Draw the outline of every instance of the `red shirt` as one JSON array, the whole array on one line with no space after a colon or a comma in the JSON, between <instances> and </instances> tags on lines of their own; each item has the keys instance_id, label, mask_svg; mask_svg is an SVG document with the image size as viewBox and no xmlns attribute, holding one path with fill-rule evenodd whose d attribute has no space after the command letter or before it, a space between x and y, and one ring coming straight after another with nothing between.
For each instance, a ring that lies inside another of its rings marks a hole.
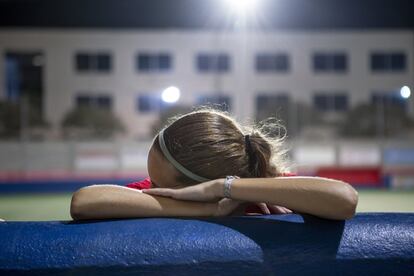
<instances>
[{"instance_id":1,"label":"red shirt","mask_svg":"<svg viewBox=\"0 0 414 276\"><path fill-rule=\"evenodd\" d=\"M142 190L143 189L147 189L151 188L151 181L149 177L148 177L143 180L138 182L133 182L126 185L126 186L130 188Z\"/></svg>"},{"instance_id":2,"label":"red shirt","mask_svg":"<svg viewBox=\"0 0 414 276\"><path fill-rule=\"evenodd\" d=\"M151 187L151 182L150 177L146 177L145 179L137 182L133 182L126 185L127 187L140 190L145 189L150 189ZM260 208L256 205L254 204L250 204L252 205L247 206L245 210L245 213L259 213L263 214L263 213ZM289 177L287 176L296 176L296 174L292 173L283 173L279 176Z\"/></svg>"}]
</instances>

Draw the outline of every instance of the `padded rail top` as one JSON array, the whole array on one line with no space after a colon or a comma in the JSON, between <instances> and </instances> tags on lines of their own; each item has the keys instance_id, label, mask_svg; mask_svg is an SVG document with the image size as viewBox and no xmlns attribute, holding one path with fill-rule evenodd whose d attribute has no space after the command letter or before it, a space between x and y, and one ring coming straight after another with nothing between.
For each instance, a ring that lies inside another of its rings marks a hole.
<instances>
[{"instance_id":1,"label":"padded rail top","mask_svg":"<svg viewBox=\"0 0 414 276\"><path fill-rule=\"evenodd\" d=\"M0 274L73 275L81 274L96 275L195 275L290 275L294 274L319 275L370 275L387 275L391 274L414 275L414 213L360 213L353 219L346 221L325 220L305 215L276 215L247 217L201 218L148 218L124 220L76 222L67 221L57 222L8 222L0 223Z\"/></svg>"}]
</instances>

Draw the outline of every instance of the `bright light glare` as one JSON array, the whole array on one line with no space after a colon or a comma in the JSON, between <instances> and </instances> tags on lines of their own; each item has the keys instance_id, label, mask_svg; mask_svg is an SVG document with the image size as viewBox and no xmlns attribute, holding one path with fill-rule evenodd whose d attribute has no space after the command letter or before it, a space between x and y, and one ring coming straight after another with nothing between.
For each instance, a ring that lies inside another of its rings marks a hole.
<instances>
[{"instance_id":1,"label":"bright light glare","mask_svg":"<svg viewBox=\"0 0 414 276\"><path fill-rule=\"evenodd\" d=\"M162 100L165 102L169 103L173 103L177 101L179 99L180 95L180 91L177 87L173 86L171 86L167 88L162 92Z\"/></svg>"},{"instance_id":2,"label":"bright light glare","mask_svg":"<svg viewBox=\"0 0 414 276\"><path fill-rule=\"evenodd\" d=\"M254 9L256 0L226 0L227 3L229 7L230 8L235 12L239 14L244 14L248 12L251 12L253 8Z\"/></svg>"},{"instance_id":3,"label":"bright light glare","mask_svg":"<svg viewBox=\"0 0 414 276\"><path fill-rule=\"evenodd\" d=\"M407 86L403 86L400 90L400 94L402 98L407 99L410 97L411 93L411 91L409 87Z\"/></svg>"}]
</instances>

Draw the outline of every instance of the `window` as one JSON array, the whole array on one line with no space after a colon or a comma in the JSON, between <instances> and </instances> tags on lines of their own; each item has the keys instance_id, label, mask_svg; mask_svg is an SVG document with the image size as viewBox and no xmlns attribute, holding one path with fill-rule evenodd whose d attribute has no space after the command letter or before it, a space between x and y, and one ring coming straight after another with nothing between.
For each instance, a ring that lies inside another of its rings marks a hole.
<instances>
[{"instance_id":1,"label":"window","mask_svg":"<svg viewBox=\"0 0 414 276\"><path fill-rule=\"evenodd\" d=\"M45 55L41 52L19 49L14 51L5 51L3 56L4 60L4 77L4 87L4 93L0 92L4 98L1 99L16 103L22 100L23 95L26 99L30 107L30 112L34 111L36 116L43 117L44 111L44 106L43 102L44 96L44 83L43 85L44 74L43 63ZM2 109L0 106L0 113ZM4 126L1 122L0 125Z\"/></svg>"},{"instance_id":2,"label":"window","mask_svg":"<svg viewBox=\"0 0 414 276\"><path fill-rule=\"evenodd\" d=\"M89 107L93 105L93 101L91 96L87 96L83 95L81 96L77 96L76 101L76 106L79 107Z\"/></svg>"},{"instance_id":3,"label":"window","mask_svg":"<svg viewBox=\"0 0 414 276\"><path fill-rule=\"evenodd\" d=\"M159 100L155 101L156 100L152 97L147 95L142 95L138 97L138 103L137 101L138 106L138 110L142 112L148 112L158 110L158 106Z\"/></svg>"},{"instance_id":4,"label":"window","mask_svg":"<svg viewBox=\"0 0 414 276\"><path fill-rule=\"evenodd\" d=\"M224 53L202 53L197 55L196 61L196 65L199 72L228 72L230 69L230 56Z\"/></svg>"},{"instance_id":5,"label":"window","mask_svg":"<svg viewBox=\"0 0 414 276\"><path fill-rule=\"evenodd\" d=\"M137 55L136 64L137 62L136 67L138 71L143 72L164 72L170 70L172 67L172 59L170 54L166 53L140 53Z\"/></svg>"},{"instance_id":6,"label":"window","mask_svg":"<svg viewBox=\"0 0 414 276\"><path fill-rule=\"evenodd\" d=\"M98 71L109 71L111 67L111 60L109 55L105 54L99 54L97 55L96 56L96 61L97 65L96 66Z\"/></svg>"},{"instance_id":7,"label":"window","mask_svg":"<svg viewBox=\"0 0 414 276\"><path fill-rule=\"evenodd\" d=\"M405 53L399 52L373 52L370 56L370 62L371 70L374 72L392 72L405 71L406 69L406 57Z\"/></svg>"},{"instance_id":8,"label":"window","mask_svg":"<svg viewBox=\"0 0 414 276\"><path fill-rule=\"evenodd\" d=\"M373 92L371 96L371 103L375 105L381 105L385 107L390 107L392 106L401 108L406 109L406 100L400 96L400 95L397 90L396 92L391 91L389 92Z\"/></svg>"},{"instance_id":9,"label":"window","mask_svg":"<svg viewBox=\"0 0 414 276\"><path fill-rule=\"evenodd\" d=\"M76 97L76 106L78 107L93 108L98 108L107 110L111 110L112 108L112 97L108 95L91 95L86 93L82 93Z\"/></svg>"},{"instance_id":10,"label":"window","mask_svg":"<svg viewBox=\"0 0 414 276\"><path fill-rule=\"evenodd\" d=\"M340 111L340 112L349 110L348 109L348 97L346 93L326 93L323 92L319 93L315 93L313 100L314 106L316 110L324 112L327 111Z\"/></svg>"},{"instance_id":11,"label":"window","mask_svg":"<svg viewBox=\"0 0 414 276\"><path fill-rule=\"evenodd\" d=\"M339 53L341 52L333 53L325 53L319 52L313 54L313 70L316 72L330 72L343 73L347 71L348 64L347 63L347 57L346 53Z\"/></svg>"},{"instance_id":12,"label":"window","mask_svg":"<svg viewBox=\"0 0 414 276\"><path fill-rule=\"evenodd\" d=\"M137 99L137 110L140 112L144 113L155 112L159 111L164 107L162 106L167 105L167 103L163 103L161 99L156 95L148 94L142 94L144 95L139 95Z\"/></svg>"},{"instance_id":13,"label":"window","mask_svg":"<svg viewBox=\"0 0 414 276\"><path fill-rule=\"evenodd\" d=\"M94 53L80 52L75 55L76 70L79 72L110 72L112 69L112 56L108 53Z\"/></svg>"},{"instance_id":14,"label":"window","mask_svg":"<svg viewBox=\"0 0 414 276\"><path fill-rule=\"evenodd\" d=\"M202 96L198 97L197 102L197 104L202 105L212 105L224 111L230 111L231 109L231 99L229 96L221 95L209 95L207 96Z\"/></svg>"},{"instance_id":15,"label":"window","mask_svg":"<svg viewBox=\"0 0 414 276\"><path fill-rule=\"evenodd\" d=\"M289 97L287 93L270 94L264 93L260 93L256 98L256 119L259 121L274 116L281 119L286 123L288 119L288 116L290 101Z\"/></svg>"},{"instance_id":16,"label":"window","mask_svg":"<svg viewBox=\"0 0 414 276\"><path fill-rule=\"evenodd\" d=\"M261 72L286 72L290 70L290 64L288 55L284 53L278 53L274 54L270 53L262 53L256 55L255 63L256 71Z\"/></svg>"},{"instance_id":17,"label":"window","mask_svg":"<svg viewBox=\"0 0 414 276\"><path fill-rule=\"evenodd\" d=\"M90 67L92 67L92 64L90 56L87 54L77 54L76 57L76 62L77 70L80 71L86 71L90 70Z\"/></svg>"},{"instance_id":18,"label":"window","mask_svg":"<svg viewBox=\"0 0 414 276\"><path fill-rule=\"evenodd\" d=\"M169 70L171 67L171 57L167 54L161 54L160 56L159 54L158 61L159 69L162 70Z\"/></svg>"},{"instance_id":19,"label":"window","mask_svg":"<svg viewBox=\"0 0 414 276\"><path fill-rule=\"evenodd\" d=\"M95 105L100 108L107 109L111 109L112 107L112 98L108 96L97 96L95 99Z\"/></svg>"}]
</instances>

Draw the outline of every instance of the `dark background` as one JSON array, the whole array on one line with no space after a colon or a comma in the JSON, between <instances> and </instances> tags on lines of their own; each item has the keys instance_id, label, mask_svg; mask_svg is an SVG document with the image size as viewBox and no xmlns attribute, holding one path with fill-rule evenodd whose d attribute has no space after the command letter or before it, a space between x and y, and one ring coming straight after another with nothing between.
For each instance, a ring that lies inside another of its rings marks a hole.
<instances>
[{"instance_id":1,"label":"dark background","mask_svg":"<svg viewBox=\"0 0 414 276\"><path fill-rule=\"evenodd\" d=\"M0 27L15 27L34 28L39 27L62 28L191 28L213 29L232 28L232 23L224 4L225 0L95 0L0 0ZM299 29L308 30L317 29L390 28L414 29L414 2L409 0L258 0L258 10L261 20L247 23L248 28L273 29Z\"/></svg>"}]
</instances>

